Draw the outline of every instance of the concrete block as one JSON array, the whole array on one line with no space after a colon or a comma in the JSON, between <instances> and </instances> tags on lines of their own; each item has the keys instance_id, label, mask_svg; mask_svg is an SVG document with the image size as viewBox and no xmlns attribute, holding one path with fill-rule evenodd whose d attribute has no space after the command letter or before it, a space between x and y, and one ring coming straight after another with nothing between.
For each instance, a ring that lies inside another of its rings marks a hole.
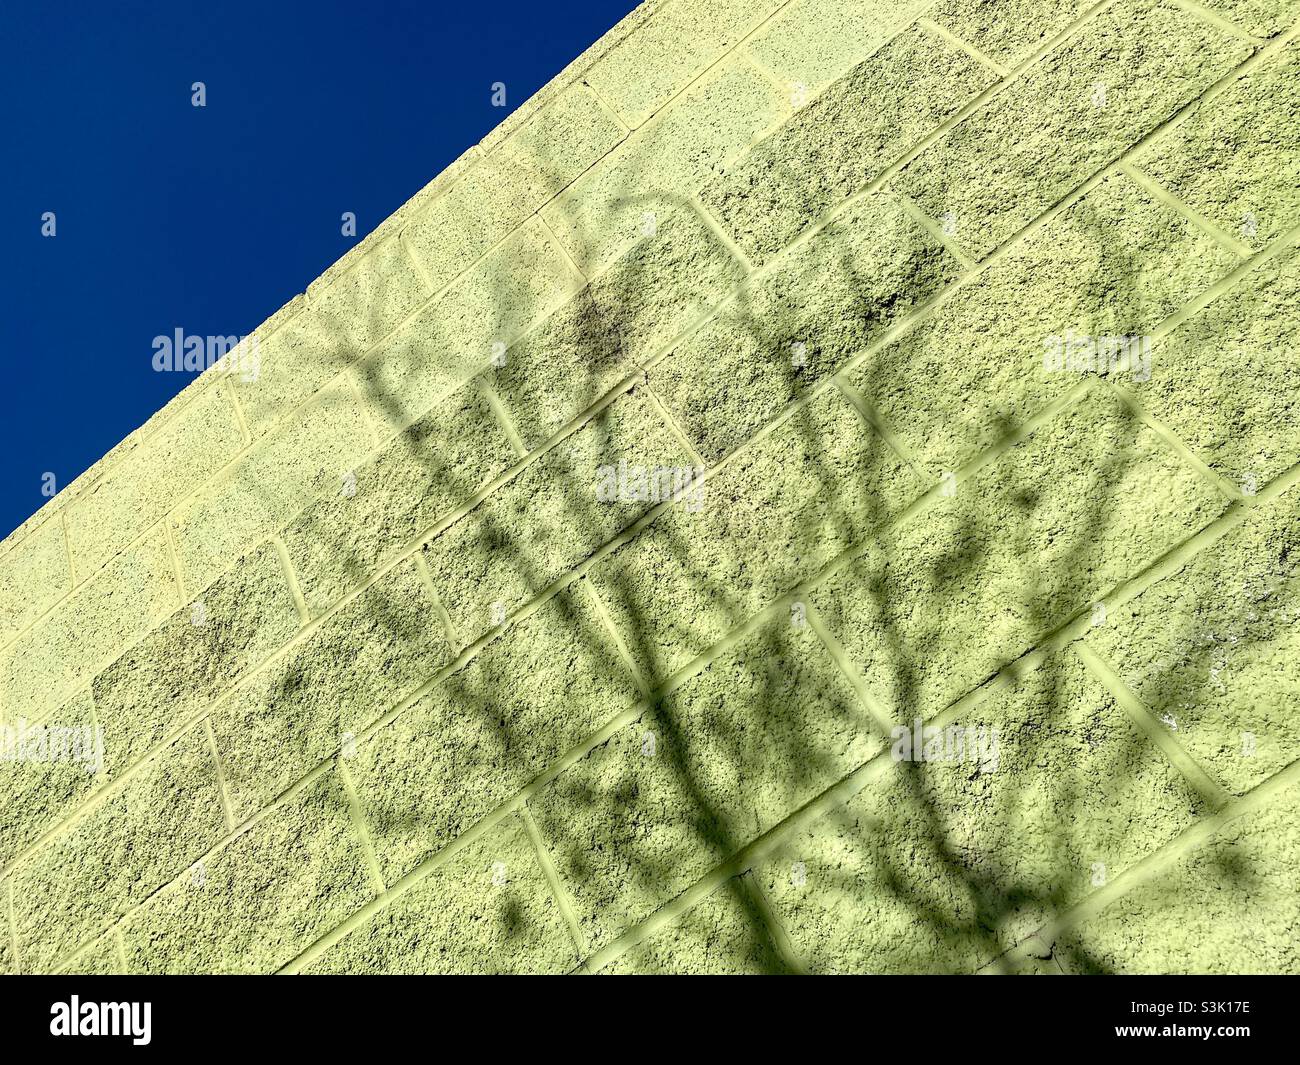
<instances>
[{"instance_id":1,"label":"concrete block","mask_svg":"<svg viewBox=\"0 0 1300 1065\"><path fill-rule=\"evenodd\" d=\"M265 545L241 560L199 598L182 607L96 677L93 683L96 717L104 732L104 772L113 778L135 763L171 732L210 706L247 671L256 666L296 634L300 620L278 552L273 545Z\"/></svg>"},{"instance_id":2,"label":"concrete block","mask_svg":"<svg viewBox=\"0 0 1300 1065\"><path fill-rule=\"evenodd\" d=\"M274 972L373 897L361 848L348 813L346 796L334 773L320 777L262 821L192 867L129 916L122 929L130 971L139 974L249 974Z\"/></svg>"},{"instance_id":3,"label":"concrete block","mask_svg":"<svg viewBox=\"0 0 1300 1065\"><path fill-rule=\"evenodd\" d=\"M198 859L225 834L218 777L204 729L198 726L176 741L122 788L21 865L14 875L14 914L23 968L40 973L51 970L115 919L129 912Z\"/></svg>"},{"instance_id":4,"label":"concrete block","mask_svg":"<svg viewBox=\"0 0 1300 1065\"><path fill-rule=\"evenodd\" d=\"M450 658L450 651L434 602L411 562L405 562L379 579L213 710L211 719L237 820L253 815L344 745L352 746L364 729L426 680Z\"/></svg>"},{"instance_id":5,"label":"concrete block","mask_svg":"<svg viewBox=\"0 0 1300 1065\"><path fill-rule=\"evenodd\" d=\"M996 75L942 38L916 26L900 34L793 113L789 120L700 192L703 204L715 214L753 262L764 262L911 151L923 139L996 79Z\"/></svg>"},{"instance_id":6,"label":"concrete block","mask_svg":"<svg viewBox=\"0 0 1300 1065\"><path fill-rule=\"evenodd\" d=\"M936 713L1012 662L1076 613L1085 612L1121 580L1134 575L1225 510L1226 500L1180 462L1163 441L1111 396L1099 392L1059 414L1022 446L1008 452L907 523L889 531L873 548L812 593L811 600L864 676L870 690L897 722Z\"/></svg>"},{"instance_id":7,"label":"concrete block","mask_svg":"<svg viewBox=\"0 0 1300 1065\"><path fill-rule=\"evenodd\" d=\"M686 208L628 247L615 264L509 350L504 365L488 373L526 443L538 446L659 352L734 288L744 275L735 258L694 211Z\"/></svg>"},{"instance_id":8,"label":"concrete block","mask_svg":"<svg viewBox=\"0 0 1300 1065\"><path fill-rule=\"evenodd\" d=\"M462 640L470 643L544 590L655 505L649 494L649 472L690 468L691 461L645 396L634 390L604 409L598 416L519 473L516 477L426 546L425 557L439 596ZM613 483L609 500L597 496L611 470L615 481L621 462L630 471L640 470L646 479L642 486L627 478L624 492Z\"/></svg>"},{"instance_id":9,"label":"concrete block","mask_svg":"<svg viewBox=\"0 0 1300 1065\"><path fill-rule=\"evenodd\" d=\"M949 216L956 243L975 260L984 257L1195 98L1251 53L1248 45L1171 4L1120 0L960 123L903 169L892 186L913 198L934 220ZM1164 42L1157 50L1149 46L1153 40Z\"/></svg>"},{"instance_id":10,"label":"concrete block","mask_svg":"<svg viewBox=\"0 0 1300 1065\"><path fill-rule=\"evenodd\" d=\"M670 355L652 368L648 379L703 457L711 462L732 450L829 374L834 373L888 328L956 278L961 267L924 228L891 200L879 194L854 205L814 239L798 247L672 349Z\"/></svg>"},{"instance_id":11,"label":"concrete block","mask_svg":"<svg viewBox=\"0 0 1300 1065\"><path fill-rule=\"evenodd\" d=\"M558 974L570 972L577 963L573 943L517 813L463 849L405 894L347 935L305 970L309 974Z\"/></svg>"}]
</instances>

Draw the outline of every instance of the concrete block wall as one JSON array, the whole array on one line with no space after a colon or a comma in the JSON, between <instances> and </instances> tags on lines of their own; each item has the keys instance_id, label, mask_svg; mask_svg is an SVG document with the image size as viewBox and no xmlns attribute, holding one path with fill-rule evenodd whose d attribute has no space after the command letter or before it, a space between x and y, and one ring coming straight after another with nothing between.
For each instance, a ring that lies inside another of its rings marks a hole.
<instances>
[{"instance_id":1,"label":"concrete block wall","mask_svg":"<svg viewBox=\"0 0 1300 1065\"><path fill-rule=\"evenodd\" d=\"M668 0L644 4L260 329L257 377L213 368L0 546L0 727L102 730L102 757L92 763L34 753L0 760L0 972L1297 972L1300 775L1300 496L1300 191L1300 4L1290 0ZM997 765L896 760L893 730L917 719L996 735ZM1052 369L1046 347L1144 336L1149 371ZM663 469L682 492L650 490Z\"/></svg>"}]
</instances>

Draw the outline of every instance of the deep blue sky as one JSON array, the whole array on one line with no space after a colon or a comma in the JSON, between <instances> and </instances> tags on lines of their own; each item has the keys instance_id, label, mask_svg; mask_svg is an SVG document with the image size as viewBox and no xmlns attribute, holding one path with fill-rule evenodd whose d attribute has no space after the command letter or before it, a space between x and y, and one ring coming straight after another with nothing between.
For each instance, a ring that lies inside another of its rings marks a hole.
<instances>
[{"instance_id":1,"label":"deep blue sky","mask_svg":"<svg viewBox=\"0 0 1300 1065\"><path fill-rule=\"evenodd\" d=\"M153 4L3 0L0 11L0 199L0 356L6 395L0 427L0 538L42 506L42 474L53 472L61 489L164 404L194 376L152 371L152 338L181 329L196 335L246 335L355 243L340 234L340 214L355 211L359 240L635 6L635 0L483 0L450 4L431 0L168 1ZM507 85L507 108L491 107L491 84ZM191 84L206 83L207 107L191 106ZM45 211L56 213L57 236L40 235Z\"/></svg>"}]
</instances>

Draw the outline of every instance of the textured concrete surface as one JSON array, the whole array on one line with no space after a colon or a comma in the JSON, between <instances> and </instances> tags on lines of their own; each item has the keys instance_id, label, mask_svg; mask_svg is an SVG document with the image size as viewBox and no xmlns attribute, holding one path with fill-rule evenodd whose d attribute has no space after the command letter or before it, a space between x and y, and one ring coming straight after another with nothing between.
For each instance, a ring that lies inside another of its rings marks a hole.
<instances>
[{"instance_id":1,"label":"textured concrete surface","mask_svg":"<svg viewBox=\"0 0 1300 1065\"><path fill-rule=\"evenodd\" d=\"M0 545L0 972L1108 973L1298 972L1300 749L1300 22L1294 0L659 0L644 4L258 330L258 373L216 366Z\"/></svg>"}]
</instances>

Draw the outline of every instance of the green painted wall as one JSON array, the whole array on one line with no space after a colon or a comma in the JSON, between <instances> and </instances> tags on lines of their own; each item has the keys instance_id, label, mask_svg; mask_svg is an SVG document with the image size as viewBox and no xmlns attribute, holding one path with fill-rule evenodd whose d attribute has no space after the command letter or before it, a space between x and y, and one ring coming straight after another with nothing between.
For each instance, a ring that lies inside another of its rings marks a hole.
<instances>
[{"instance_id":1,"label":"green painted wall","mask_svg":"<svg viewBox=\"0 0 1300 1065\"><path fill-rule=\"evenodd\" d=\"M0 759L0 971L1026 971L1300 971L1300 842L1300 414L1300 4L1292 0L675 0L645 4L257 332L257 366L216 366L0 547L0 726L27 731L26 757ZM948 760L900 759L895 729L919 719L970 745ZM102 759L50 758L65 730L101 730Z\"/></svg>"}]
</instances>

